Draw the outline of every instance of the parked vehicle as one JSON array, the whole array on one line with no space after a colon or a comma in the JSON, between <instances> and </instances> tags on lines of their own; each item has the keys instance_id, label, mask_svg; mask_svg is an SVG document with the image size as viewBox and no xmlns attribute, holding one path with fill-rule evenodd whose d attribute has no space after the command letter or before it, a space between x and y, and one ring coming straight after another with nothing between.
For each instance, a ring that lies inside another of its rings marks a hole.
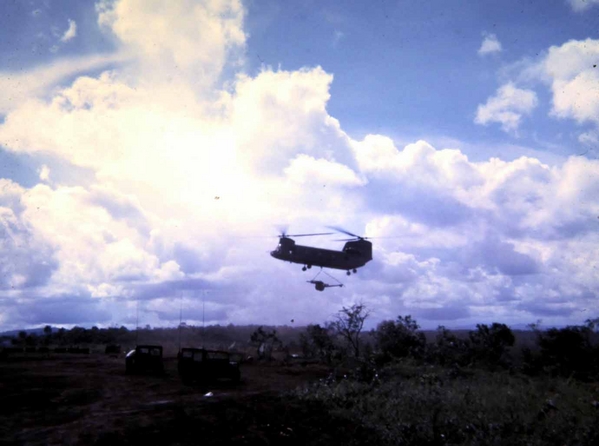
<instances>
[{"instance_id":1,"label":"parked vehicle","mask_svg":"<svg viewBox=\"0 0 599 446\"><path fill-rule=\"evenodd\" d=\"M219 379L228 379L238 383L240 379L240 370L239 365L236 361L232 361L230 353L225 351L209 350L198 348L183 348L178 355L178 369L179 375L184 383L190 383L195 381L202 382Z\"/></svg>"},{"instance_id":2,"label":"parked vehicle","mask_svg":"<svg viewBox=\"0 0 599 446\"><path fill-rule=\"evenodd\" d=\"M125 359L126 365L126 374L143 373L152 373L161 374L164 372L163 355L163 348L159 345L138 345L135 349L128 352Z\"/></svg>"}]
</instances>

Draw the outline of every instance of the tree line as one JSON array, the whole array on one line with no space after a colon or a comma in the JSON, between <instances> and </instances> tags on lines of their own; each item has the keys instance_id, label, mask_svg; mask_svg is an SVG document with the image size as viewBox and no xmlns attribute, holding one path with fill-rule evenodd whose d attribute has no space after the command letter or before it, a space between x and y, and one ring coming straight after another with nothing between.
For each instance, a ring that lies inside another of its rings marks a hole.
<instances>
[{"instance_id":1,"label":"tree line","mask_svg":"<svg viewBox=\"0 0 599 446\"><path fill-rule=\"evenodd\" d=\"M564 376L582 380L599 379L599 318L589 319L582 325L542 330L539 324L531 324L529 334L530 342L526 345L517 346L515 333L504 323L477 324L475 330L455 332L440 325L434 335L427 338L415 319L410 316L399 316L394 320L384 320L374 329L364 333L363 326L371 312L362 304L342 308L333 320L325 323L308 325L300 337L303 356L329 363L352 357L361 361L370 361L375 368L407 357L418 362L458 368L479 367L494 370L502 369L515 370L531 375L547 374L553 376Z\"/></svg>"},{"instance_id":2,"label":"tree line","mask_svg":"<svg viewBox=\"0 0 599 446\"><path fill-rule=\"evenodd\" d=\"M415 319L408 315L380 322L375 329L364 331L364 325L371 313L364 304L356 304L342 309L331 320L321 324L311 324L305 327L212 325L204 327L189 326L183 323L179 327L163 328L141 327L130 331L126 326L103 328L93 327L88 329L76 326L70 329L45 327L40 334L21 332L15 337L4 337L3 342L19 348L85 346L101 344L131 346L141 343L152 343L185 346L207 346L213 348L240 350L253 346L258 358L268 358L276 351L288 353L300 352L303 359L318 361L328 364L340 363L349 359L372 363L376 367L404 358L456 368L481 367L492 369L515 369L531 375L548 374L586 380L599 377L599 318L589 319L582 325L543 329L537 324L531 324L527 333L529 340L528 345L517 345L517 335L504 323L478 324L473 331L453 331L442 326L427 337Z\"/></svg>"}]
</instances>

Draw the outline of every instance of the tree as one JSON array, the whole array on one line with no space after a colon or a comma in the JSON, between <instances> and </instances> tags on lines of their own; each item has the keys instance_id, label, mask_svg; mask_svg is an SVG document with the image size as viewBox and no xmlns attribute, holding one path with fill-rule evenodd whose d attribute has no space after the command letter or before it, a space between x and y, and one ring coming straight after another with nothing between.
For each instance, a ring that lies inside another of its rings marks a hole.
<instances>
[{"instance_id":1,"label":"tree","mask_svg":"<svg viewBox=\"0 0 599 446\"><path fill-rule=\"evenodd\" d=\"M461 339L452 332L443 326L439 326L437 330L437 336L432 348L432 355L434 360L443 365L453 365L455 364L459 366L467 365L470 360L470 347L467 339Z\"/></svg>"},{"instance_id":2,"label":"tree","mask_svg":"<svg viewBox=\"0 0 599 446\"><path fill-rule=\"evenodd\" d=\"M344 307L339 311L331 325L335 330L346 342L348 349L352 350L355 357L359 357L360 351L360 334L363 328L364 323L370 314L370 312L363 303L353 305L349 308Z\"/></svg>"},{"instance_id":3,"label":"tree","mask_svg":"<svg viewBox=\"0 0 599 446\"><path fill-rule=\"evenodd\" d=\"M409 315L407 316L398 316L397 321L388 320L381 322L373 333L377 348L387 360L393 357L397 358L411 356L417 357L421 356L426 345L426 340L423 333L418 332L419 326L415 320Z\"/></svg>"},{"instance_id":4,"label":"tree","mask_svg":"<svg viewBox=\"0 0 599 446\"><path fill-rule=\"evenodd\" d=\"M590 318L585 321L585 325L591 332L599 331L599 317L595 318Z\"/></svg>"},{"instance_id":5,"label":"tree","mask_svg":"<svg viewBox=\"0 0 599 446\"><path fill-rule=\"evenodd\" d=\"M257 330L254 331L250 337L250 341L257 346L257 351L259 359L269 359L271 355L272 351L275 347L280 347L282 344L278 338L275 329L269 332L264 330L261 325Z\"/></svg>"},{"instance_id":6,"label":"tree","mask_svg":"<svg viewBox=\"0 0 599 446\"><path fill-rule=\"evenodd\" d=\"M300 343L304 356L309 357L316 357L327 362L330 362L334 349L335 349L330 326L322 327L318 324L314 325L311 324L306 327L306 332L300 334Z\"/></svg>"},{"instance_id":7,"label":"tree","mask_svg":"<svg viewBox=\"0 0 599 446\"><path fill-rule=\"evenodd\" d=\"M27 332L23 330L21 331L19 331L18 335L19 345L24 346L25 346L27 337Z\"/></svg>"},{"instance_id":8,"label":"tree","mask_svg":"<svg viewBox=\"0 0 599 446\"><path fill-rule=\"evenodd\" d=\"M505 358L508 348L514 345L515 341L515 337L510 329L507 325L498 323L493 323L490 327L485 324L477 324L477 331L471 331L469 335L472 346L473 352L476 358L490 364L496 365L505 364Z\"/></svg>"}]
</instances>

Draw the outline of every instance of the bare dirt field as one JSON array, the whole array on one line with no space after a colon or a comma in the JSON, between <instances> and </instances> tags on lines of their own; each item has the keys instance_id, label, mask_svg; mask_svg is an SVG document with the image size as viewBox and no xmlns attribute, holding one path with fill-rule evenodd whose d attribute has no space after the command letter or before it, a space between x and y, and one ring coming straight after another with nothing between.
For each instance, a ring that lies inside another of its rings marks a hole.
<instances>
[{"instance_id":1,"label":"bare dirt field","mask_svg":"<svg viewBox=\"0 0 599 446\"><path fill-rule=\"evenodd\" d=\"M65 355L12 357L0 362L0 445L66 445L81 444L117 446L135 444L158 445L219 444L368 444L369 433L340 419L335 419L319 404L300 401L285 393L326 376L329 370L319 365L283 365L279 363L245 364L241 367L242 381L238 384L221 381L210 384L184 386L176 373L176 358L165 358L165 376L125 375L124 357L110 357L102 354L80 355Z\"/></svg>"}]
</instances>

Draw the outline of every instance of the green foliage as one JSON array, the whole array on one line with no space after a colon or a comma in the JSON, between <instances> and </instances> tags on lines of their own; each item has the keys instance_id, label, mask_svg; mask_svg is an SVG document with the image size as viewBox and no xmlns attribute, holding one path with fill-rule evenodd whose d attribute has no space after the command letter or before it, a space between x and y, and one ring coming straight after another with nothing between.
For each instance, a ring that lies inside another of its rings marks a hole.
<instances>
[{"instance_id":1,"label":"green foliage","mask_svg":"<svg viewBox=\"0 0 599 446\"><path fill-rule=\"evenodd\" d=\"M540 358L536 361L541 364L544 370L554 375L565 376L574 376L575 378L587 380L599 376L599 348L593 345L591 341L592 330L587 326L569 326L561 329L553 328L539 334Z\"/></svg>"},{"instance_id":2,"label":"green foliage","mask_svg":"<svg viewBox=\"0 0 599 446\"><path fill-rule=\"evenodd\" d=\"M318 324L314 325L311 324L306 327L306 331L300 335L300 343L302 350L304 356L310 358L317 358L327 363L330 363L335 347L332 335L332 328L329 326L322 327Z\"/></svg>"},{"instance_id":3,"label":"green foliage","mask_svg":"<svg viewBox=\"0 0 599 446\"><path fill-rule=\"evenodd\" d=\"M438 326L435 342L429 347L429 358L434 362L443 365L452 365L465 366L471 363L472 359L472 353L469 339L460 338L452 332L443 326Z\"/></svg>"},{"instance_id":4,"label":"green foliage","mask_svg":"<svg viewBox=\"0 0 599 446\"><path fill-rule=\"evenodd\" d=\"M594 445L599 439L596 427L599 422L599 412L592 404L599 397L597 391L583 385L550 378L529 379L525 377L513 376L505 372L493 372L480 369L474 370L466 377L456 376L452 368L419 365L412 360L398 362L393 362L379 372L379 379L369 383L348 379L336 381L326 380L296 392L299 397L307 401L318 401L328 406L332 414L344 417L356 424L375 431L385 444L435 445L452 444L501 445L561 445L565 444Z\"/></svg>"},{"instance_id":5,"label":"green foliage","mask_svg":"<svg viewBox=\"0 0 599 446\"><path fill-rule=\"evenodd\" d=\"M472 353L475 360L482 364L494 366L505 366L509 364L508 348L514 345L515 341L515 337L512 331L507 325L498 323L493 323L490 327L485 324L477 324L477 330L470 332L469 337L470 337Z\"/></svg>"},{"instance_id":6,"label":"green foliage","mask_svg":"<svg viewBox=\"0 0 599 446\"><path fill-rule=\"evenodd\" d=\"M261 325L250 337L250 342L256 346L257 348L258 357L261 359L269 359L273 350L274 349L282 346L282 342L278 339L276 330L274 329L271 331L266 331Z\"/></svg>"},{"instance_id":7,"label":"green foliage","mask_svg":"<svg viewBox=\"0 0 599 446\"><path fill-rule=\"evenodd\" d=\"M415 320L409 315L407 316L398 316L396 321L387 320L379 323L375 331L372 333L375 339L375 345L384 360L389 360L392 358L400 358L409 356L414 357L422 357L424 353L426 345L426 340L423 333L418 332L419 326Z\"/></svg>"}]
</instances>

